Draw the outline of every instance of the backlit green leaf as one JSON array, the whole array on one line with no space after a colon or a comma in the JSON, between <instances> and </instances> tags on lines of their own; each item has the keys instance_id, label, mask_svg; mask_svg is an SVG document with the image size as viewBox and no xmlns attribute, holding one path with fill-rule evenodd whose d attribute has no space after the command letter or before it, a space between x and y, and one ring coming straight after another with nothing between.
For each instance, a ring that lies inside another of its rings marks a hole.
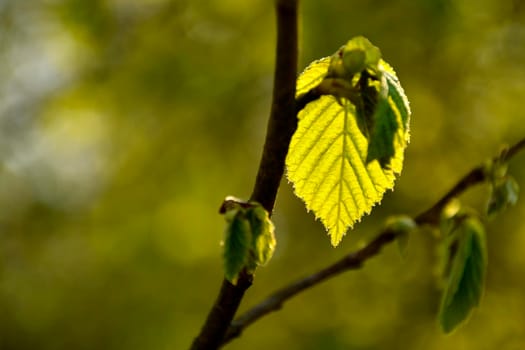
<instances>
[{"instance_id":1,"label":"backlit green leaf","mask_svg":"<svg viewBox=\"0 0 525 350\"><path fill-rule=\"evenodd\" d=\"M292 139L286 161L288 178L293 184L296 195L304 200L308 210L312 210L328 230L333 246L337 245L349 228L381 200L385 191L393 187L395 176L402 171L403 153L408 142L409 104L392 68L380 58L379 50L370 44L365 50L365 71L355 71L362 67L358 53L352 56L347 63L343 62L344 53L355 49L342 48L335 55L312 63L298 78L297 93L298 97L315 88L322 88L322 97L308 104L298 115L298 128Z\"/></svg>"},{"instance_id":2,"label":"backlit green leaf","mask_svg":"<svg viewBox=\"0 0 525 350\"><path fill-rule=\"evenodd\" d=\"M250 246L251 246L252 236L250 225L250 221L246 217L244 209L240 208L236 208L227 211L225 215L227 226L225 234L223 257L225 276L228 280L234 284L236 283L238 275L245 266L248 261Z\"/></svg>"},{"instance_id":3,"label":"backlit green leaf","mask_svg":"<svg viewBox=\"0 0 525 350\"><path fill-rule=\"evenodd\" d=\"M299 96L305 94L312 89L319 85L327 75L329 66L330 65L331 57L325 57L311 63L301 74L297 81L296 88L296 96Z\"/></svg>"},{"instance_id":4,"label":"backlit green leaf","mask_svg":"<svg viewBox=\"0 0 525 350\"><path fill-rule=\"evenodd\" d=\"M447 280L440 307L439 320L442 328L444 332L448 333L455 329L459 324L467 319L474 307L478 306L482 295L487 259L484 227L477 218L473 216L459 219L456 227L447 241L449 254L448 257L449 261L447 271Z\"/></svg>"}]
</instances>

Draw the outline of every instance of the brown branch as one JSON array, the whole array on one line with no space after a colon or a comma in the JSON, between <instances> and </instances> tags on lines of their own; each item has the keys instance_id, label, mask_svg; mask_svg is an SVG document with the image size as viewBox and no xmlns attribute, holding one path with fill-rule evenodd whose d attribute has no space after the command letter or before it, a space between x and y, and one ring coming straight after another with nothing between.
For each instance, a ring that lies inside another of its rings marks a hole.
<instances>
[{"instance_id":1,"label":"brown branch","mask_svg":"<svg viewBox=\"0 0 525 350\"><path fill-rule=\"evenodd\" d=\"M298 0L277 0L276 4L277 18L277 54L274 81L272 106L263 153L251 199L261 203L268 212L272 213L279 185L284 171L285 161L290 141L297 126L297 121L295 111L295 92L297 73L297 12Z\"/></svg>"},{"instance_id":2,"label":"brown branch","mask_svg":"<svg viewBox=\"0 0 525 350\"><path fill-rule=\"evenodd\" d=\"M418 225L423 224L437 224L440 219L440 214L443 208L454 198L458 196L469 188L484 181L486 176L485 175L484 166L478 166L470 171L463 177L442 197L430 208L416 217L415 221Z\"/></svg>"},{"instance_id":3,"label":"brown branch","mask_svg":"<svg viewBox=\"0 0 525 350\"><path fill-rule=\"evenodd\" d=\"M316 272L304 278L298 280L276 291L261 302L234 320L229 328L224 340L224 344L241 335L245 328L264 316L282 308L284 302L303 291L308 289L343 272L361 268L366 261L379 253L383 246L397 239L397 234L385 228L378 236L362 249L347 255L335 263ZM464 176L441 198L430 208L416 216L414 220L418 225L427 224L435 224L439 222L441 211L448 202L468 189L486 180L484 166L478 166ZM493 158L507 161L525 148L525 137L500 156Z\"/></svg>"},{"instance_id":4,"label":"brown branch","mask_svg":"<svg viewBox=\"0 0 525 350\"><path fill-rule=\"evenodd\" d=\"M260 203L268 212L272 213L278 189L284 170L284 165L290 141L296 128L297 123L295 113L295 85L297 73L297 14L298 0L276 0L277 36L276 65L274 75L273 100L263 152L251 199ZM236 286L224 279L218 296L199 334L192 343L191 350L212 350L220 347L230 324L238 308L246 290L251 286L253 276L243 271L238 278Z\"/></svg>"},{"instance_id":5,"label":"brown branch","mask_svg":"<svg viewBox=\"0 0 525 350\"><path fill-rule=\"evenodd\" d=\"M525 138L508 148L502 157L502 161L508 161L518 153L525 148Z\"/></svg>"}]
</instances>

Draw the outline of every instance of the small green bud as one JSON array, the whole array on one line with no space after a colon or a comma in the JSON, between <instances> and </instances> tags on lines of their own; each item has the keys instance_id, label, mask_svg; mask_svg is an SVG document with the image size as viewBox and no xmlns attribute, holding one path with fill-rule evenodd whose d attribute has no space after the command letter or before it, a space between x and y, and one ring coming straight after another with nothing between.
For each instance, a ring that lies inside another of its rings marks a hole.
<instances>
[{"instance_id":1,"label":"small green bud","mask_svg":"<svg viewBox=\"0 0 525 350\"><path fill-rule=\"evenodd\" d=\"M343 55L342 59L345 72L348 76L352 76L363 71L366 67L366 54L364 50L358 49L352 49L354 50L343 51Z\"/></svg>"}]
</instances>

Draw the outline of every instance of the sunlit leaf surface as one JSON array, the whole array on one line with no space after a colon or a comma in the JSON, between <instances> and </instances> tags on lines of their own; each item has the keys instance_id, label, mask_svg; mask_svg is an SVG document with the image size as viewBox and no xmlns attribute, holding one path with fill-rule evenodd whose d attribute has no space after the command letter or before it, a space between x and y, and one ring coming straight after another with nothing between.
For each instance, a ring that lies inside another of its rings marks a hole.
<instances>
[{"instance_id":1,"label":"sunlit leaf surface","mask_svg":"<svg viewBox=\"0 0 525 350\"><path fill-rule=\"evenodd\" d=\"M360 130L356 116L356 107L348 99L326 95L307 105L298 115L299 122L297 130L291 142L286 164L288 178L293 184L296 195L304 200L308 210L312 210L328 230L333 246L337 245L349 228L365 214L369 213L372 207L381 200L385 191L393 187L396 174L402 172L403 152L408 140L408 121L410 112L407 100L394 72L390 66L381 60L378 66L386 80L388 88L386 107L373 117L379 121L378 135L372 138L373 151L380 156L370 158L370 141ZM331 59L327 57L311 64L300 76L297 83L297 96L304 94L321 83L327 74ZM382 157L389 143L393 154L388 159L388 165L381 164L377 158ZM382 127L395 124L393 128Z\"/></svg>"}]
</instances>

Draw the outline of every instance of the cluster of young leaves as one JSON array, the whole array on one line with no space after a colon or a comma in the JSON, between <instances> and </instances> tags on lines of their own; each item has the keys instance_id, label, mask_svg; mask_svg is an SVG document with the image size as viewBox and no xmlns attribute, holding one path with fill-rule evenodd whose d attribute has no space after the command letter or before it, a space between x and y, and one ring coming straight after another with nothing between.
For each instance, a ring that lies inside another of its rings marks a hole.
<instances>
[{"instance_id":1,"label":"cluster of young leaves","mask_svg":"<svg viewBox=\"0 0 525 350\"><path fill-rule=\"evenodd\" d=\"M453 201L443 211L441 229L443 239L442 243L443 259L442 263L445 286L442 297L439 314L439 321L444 332L449 333L468 318L474 308L479 305L483 291L483 286L487 261L487 254L485 230L479 214L471 209L462 209L458 201ZM485 168L485 175L489 182L491 191L486 214L490 218L517 202L519 189L517 183L507 172L507 164L504 160L505 150L500 157L489 162Z\"/></svg>"},{"instance_id":2,"label":"cluster of young leaves","mask_svg":"<svg viewBox=\"0 0 525 350\"><path fill-rule=\"evenodd\" d=\"M275 249L276 243L274 232L274 226L269 217L268 213L259 203L251 201L245 202L233 197L227 197L223 203L220 213L224 214L227 224L225 233L223 257L225 276L231 283L236 284L239 274L244 270L248 273L253 274L258 266L265 265L271 258Z\"/></svg>"},{"instance_id":3,"label":"cluster of young leaves","mask_svg":"<svg viewBox=\"0 0 525 350\"><path fill-rule=\"evenodd\" d=\"M298 127L292 139L286 161L288 178L293 184L296 195L304 201L308 210L312 210L325 226L330 236L332 245L337 246L349 228L382 199L384 193L393 186L396 175L402 171L404 150L409 140L410 106L393 68L382 60L380 50L363 37L357 37L350 40L333 55L314 62L298 77L296 99L300 99L308 94L319 95L298 114Z\"/></svg>"}]
</instances>

